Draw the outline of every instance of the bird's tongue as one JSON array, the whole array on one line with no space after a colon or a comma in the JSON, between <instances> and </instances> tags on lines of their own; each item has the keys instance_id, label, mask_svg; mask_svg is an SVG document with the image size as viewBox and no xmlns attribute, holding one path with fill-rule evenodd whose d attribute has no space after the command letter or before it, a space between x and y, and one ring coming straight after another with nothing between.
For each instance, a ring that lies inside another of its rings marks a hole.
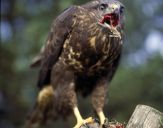
<instances>
[{"instance_id":1,"label":"bird's tongue","mask_svg":"<svg viewBox=\"0 0 163 128\"><path fill-rule=\"evenodd\" d=\"M113 13L109 14L106 14L100 22L101 23L103 24L106 23L115 27L116 26L118 25L119 20L117 15Z\"/></svg>"}]
</instances>

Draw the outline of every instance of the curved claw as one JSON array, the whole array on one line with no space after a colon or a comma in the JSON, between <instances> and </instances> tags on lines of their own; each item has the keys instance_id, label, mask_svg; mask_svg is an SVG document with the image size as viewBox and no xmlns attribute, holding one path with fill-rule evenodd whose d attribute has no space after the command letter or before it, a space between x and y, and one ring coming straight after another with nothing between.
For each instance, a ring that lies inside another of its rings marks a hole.
<instances>
[{"instance_id":1,"label":"curved claw","mask_svg":"<svg viewBox=\"0 0 163 128\"><path fill-rule=\"evenodd\" d=\"M104 124L101 124L101 127L104 128L108 128L109 124L108 118L105 118Z\"/></svg>"},{"instance_id":2,"label":"curved claw","mask_svg":"<svg viewBox=\"0 0 163 128\"><path fill-rule=\"evenodd\" d=\"M87 128L87 124L94 123L96 121L91 117L89 117L89 118L78 121L77 124L72 128L79 128L84 125L86 128Z\"/></svg>"}]
</instances>

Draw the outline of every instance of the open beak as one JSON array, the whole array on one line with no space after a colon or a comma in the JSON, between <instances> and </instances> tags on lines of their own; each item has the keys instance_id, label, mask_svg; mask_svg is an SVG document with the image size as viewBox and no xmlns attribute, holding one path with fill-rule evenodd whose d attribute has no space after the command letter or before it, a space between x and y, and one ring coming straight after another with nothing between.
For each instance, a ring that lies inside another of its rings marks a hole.
<instances>
[{"instance_id":1,"label":"open beak","mask_svg":"<svg viewBox=\"0 0 163 128\"><path fill-rule=\"evenodd\" d=\"M113 3L109 4L105 14L104 14L102 18L99 22L103 25L111 27L115 27L119 25L121 21L120 22L121 18L121 12L124 7L116 3Z\"/></svg>"}]
</instances>

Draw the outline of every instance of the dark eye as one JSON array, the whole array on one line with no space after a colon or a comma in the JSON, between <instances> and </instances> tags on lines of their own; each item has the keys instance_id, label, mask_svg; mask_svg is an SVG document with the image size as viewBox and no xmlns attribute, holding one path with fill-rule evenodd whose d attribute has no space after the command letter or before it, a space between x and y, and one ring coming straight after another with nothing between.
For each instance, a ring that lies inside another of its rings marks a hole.
<instances>
[{"instance_id":1,"label":"dark eye","mask_svg":"<svg viewBox=\"0 0 163 128\"><path fill-rule=\"evenodd\" d=\"M101 4L99 7L99 9L103 11L104 10L107 8L107 4Z\"/></svg>"},{"instance_id":2,"label":"dark eye","mask_svg":"<svg viewBox=\"0 0 163 128\"><path fill-rule=\"evenodd\" d=\"M125 9L122 5L120 8L120 14L123 14L125 10Z\"/></svg>"}]
</instances>

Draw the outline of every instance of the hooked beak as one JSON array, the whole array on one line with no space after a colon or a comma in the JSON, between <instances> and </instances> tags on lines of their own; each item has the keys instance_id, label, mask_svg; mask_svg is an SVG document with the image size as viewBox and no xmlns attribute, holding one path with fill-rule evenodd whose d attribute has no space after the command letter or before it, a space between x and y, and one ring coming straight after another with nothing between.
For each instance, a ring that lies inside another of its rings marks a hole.
<instances>
[{"instance_id":1,"label":"hooked beak","mask_svg":"<svg viewBox=\"0 0 163 128\"><path fill-rule=\"evenodd\" d=\"M124 11L124 6L117 3L109 3L107 9L106 8L106 13L105 13L100 21L100 23L104 25L109 26L115 27L119 25L121 21L121 17L123 16L121 16L123 9Z\"/></svg>"}]
</instances>

